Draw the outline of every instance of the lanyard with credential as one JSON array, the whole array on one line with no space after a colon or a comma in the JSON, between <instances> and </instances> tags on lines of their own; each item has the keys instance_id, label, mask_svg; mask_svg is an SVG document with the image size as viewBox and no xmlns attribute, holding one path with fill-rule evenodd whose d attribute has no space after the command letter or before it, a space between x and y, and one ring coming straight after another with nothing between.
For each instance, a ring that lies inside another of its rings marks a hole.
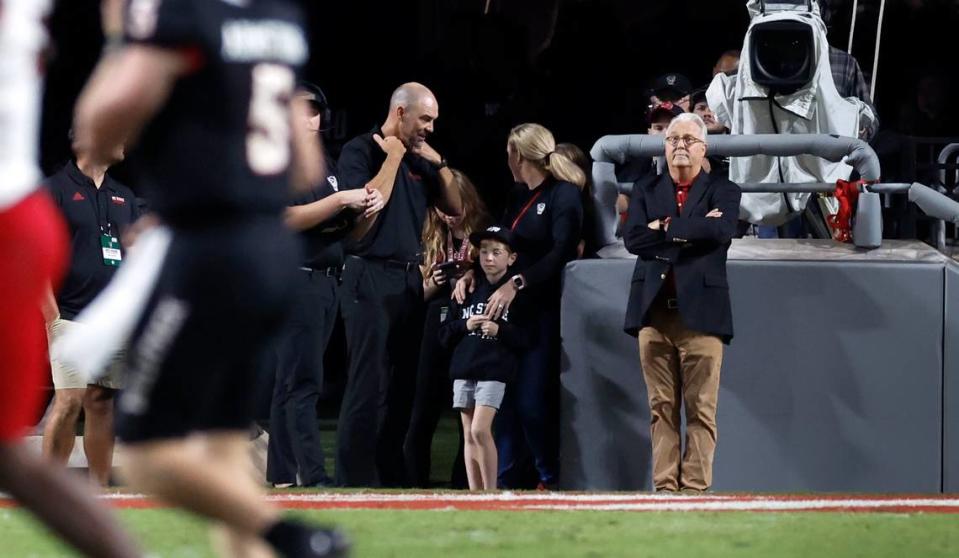
<instances>
[{"instance_id":1,"label":"lanyard with credential","mask_svg":"<svg viewBox=\"0 0 959 558\"><path fill-rule=\"evenodd\" d=\"M543 190L538 190L532 197L522 209L513 222L511 226L511 231L515 231L516 228L519 222L542 193Z\"/></svg>"},{"instance_id":2,"label":"lanyard with credential","mask_svg":"<svg viewBox=\"0 0 959 558\"><path fill-rule=\"evenodd\" d=\"M107 201L105 212L106 212L105 227L104 225L104 221L101 217L100 196L103 186L97 189L94 185L94 192L92 196L89 196L97 224L101 234L108 235L112 234L112 224L110 220L109 201Z\"/></svg>"},{"instance_id":3,"label":"lanyard with credential","mask_svg":"<svg viewBox=\"0 0 959 558\"><path fill-rule=\"evenodd\" d=\"M122 260L122 253L119 242L117 237L112 234L112 223L110 220L110 203L108 199L105 210L106 214L106 227L101 220L100 194L108 195L102 190L103 186L96 188L94 194L91 198L93 204L94 212L100 232L100 242L103 264L110 267L118 267Z\"/></svg>"}]
</instances>

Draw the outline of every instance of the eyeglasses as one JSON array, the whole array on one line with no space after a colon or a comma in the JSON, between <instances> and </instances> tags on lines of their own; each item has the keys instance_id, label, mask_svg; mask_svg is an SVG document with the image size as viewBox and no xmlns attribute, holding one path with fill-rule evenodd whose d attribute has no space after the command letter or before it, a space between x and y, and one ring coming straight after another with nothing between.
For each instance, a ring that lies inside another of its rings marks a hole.
<instances>
[{"instance_id":1,"label":"eyeglasses","mask_svg":"<svg viewBox=\"0 0 959 558\"><path fill-rule=\"evenodd\" d=\"M704 144L704 141L691 135L686 135L682 136L669 136L665 138L665 142L674 148L676 148L681 141L687 148L689 148L697 144Z\"/></svg>"}]
</instances>

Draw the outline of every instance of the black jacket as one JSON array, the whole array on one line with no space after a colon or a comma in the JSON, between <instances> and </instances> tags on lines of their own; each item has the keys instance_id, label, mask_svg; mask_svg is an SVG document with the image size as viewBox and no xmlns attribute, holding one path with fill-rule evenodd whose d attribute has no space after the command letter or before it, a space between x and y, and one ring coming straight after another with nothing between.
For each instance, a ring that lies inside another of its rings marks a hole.
<instances>
[{"instance_id":1,"label":"black jacket","mask_svg":"<svg viewBox=\"0 0 959 558\"><path fill-rule=\"evenodd\" d=\"M466 323L470 316L484 313L486 302L492 294L512 276L513 271L509 269L502 279L492 286L482 272L476 273L476 286L473 293L469 294L462 305L452 302L447 319L439 330L440 343L452 351L450 374L451 379L509 382L515 377L519 353L527 346L527 336L521 325L523 302L520 294L507 311L497 322L499 329L496 337L484 337L478 329L468 333Z\"/></svg>"},{"instance_id":2,"label":"black jacket","mask_svg":"<svg viewBox=\"0 0 959 558\"><path fill-rule=\"evenodd\" d=\"M662 287L671 266L674 271L679 311L684 325L691 329L718 336L727 344L734 336L726 270L726 258L731 239L736 231L741 191L737 185L724 178L701 172L694 181L682 213L678 214L674 184L668 173L661 176L650 177L634 185L624 235L625 246L630 252L639 256L633 275L624 329L635 337L641 328L649 324L648 310ZM668 231L648 229L648 222L671 217ZM710 210L718 208L723 214L721 218L704 217Z\"/></svg>"},{"instance_id":3,"label":"black jacket","mask_svg":"<svg viewBox=\"0 0 959 558\"><path fill-rule=\"evenodd\" d=\"M513 231L514 247L519 256L513 268L523 275L528 287L525 297L553 302L558 308L561 290L561 277L566 264L576 258L576 249L582 235L583 210L581 193L575 185L549 177L533 191L525 185L516 184L510 193L501 225Z\"/></svg>"}]
</instances>

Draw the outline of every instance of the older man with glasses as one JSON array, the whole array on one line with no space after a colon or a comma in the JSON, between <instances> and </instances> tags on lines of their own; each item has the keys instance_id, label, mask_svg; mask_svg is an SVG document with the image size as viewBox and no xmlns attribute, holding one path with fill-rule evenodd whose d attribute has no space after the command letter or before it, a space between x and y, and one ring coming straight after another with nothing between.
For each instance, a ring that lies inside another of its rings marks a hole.
<instances>
[{"instance_id":1,"label":"older man with glasses","mask_svg":"<svg viewBox=\"0 0 959 558\"><path fill-rule=\"evenodd\" d=\"M667 128L664 141L668 172L634 184L624 236L626 248L639 257L634 271L624 330L638 338L640 357L650 405L654 488L658 491L699 493L708 490L712 483L712 467L717 435L716 415L723 347L734 337L726 269L727 252L736 229L741 190L736 184L702 170L707 150L707 126L697 114L688 113L677 116ZM680 410L684 402L686 418L685 454L681 453Z\"/></svg>"}]
</instances>

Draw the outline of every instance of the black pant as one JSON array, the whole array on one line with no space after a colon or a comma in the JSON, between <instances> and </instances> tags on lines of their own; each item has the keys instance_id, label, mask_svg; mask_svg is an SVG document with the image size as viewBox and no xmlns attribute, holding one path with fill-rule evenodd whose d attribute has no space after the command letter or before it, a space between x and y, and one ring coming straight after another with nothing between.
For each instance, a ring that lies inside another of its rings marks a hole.
<instances>
[{"instance_id":1,"label":"black pant","mask_svg":"<svg viewBox=\"0 0 959 558\"><path fill-rule=\"evenodd\" d=\"M498 451L498 484L500 488L531 488L524 466L527 456L531 456L540 482L547 486L558 483L559 441L559 363L560 345L558 304L549 301L536 304L540 314L534 317L525 326L530 337L530 345L520 358L515 380L508 385L505 397L495 420L495 438Z\"/></svg>"},{"instance_id":2,"label":"black pant","mask_svg":"<svg viewBox=\"0 0 959 558\"><path fill-rule=\"evenodd\" d=\"M270 439L268 453L267 480L273 483L296 483L299 471L299 484L306 486L333 483L326 473L317 412L317 404L323 383L323 355L330 338L337 311L336 285L337 279L331 270L321 271L299 270L294 287L296 301L293 312L281 335L277 338L272 349L276 377L270 414Z\"/></svg>"},{"instance_id":3,"label":"black pant","mask_svg":"<svg viewBox=\"0 0 959 558\"><path fill-rule=\"evenodd\" d=\"M346 486L406 486L408 482L403 455L403 444L409 423L415 388L417 358L422 330L423 293L421 274L417 265L402 267L378 261L366 260L351 256L347 258L340 298L349 355L349 371L339 419L336 470L336 483Z\"/></svg>"},{"instance_id":4,"label":"black pant","mask_svg":"<svg viewBox=\"0 0 959 558\"><path fill-rule=\"evenodd\" d=\"M449 376L450 352L439 343L438 331L443 321L450 318L446 315L450 306L449 291L444 289L427 304L416 381L416 388L411 419L404 446L404 453L410 484L415 487L429 488L431 461L432 440L441 416L452 408L452 382ZM462 428L457 427L460 437L458 454L451 473L451 488L467 486L463 453Z\"/></svg>"}]
</instances>

